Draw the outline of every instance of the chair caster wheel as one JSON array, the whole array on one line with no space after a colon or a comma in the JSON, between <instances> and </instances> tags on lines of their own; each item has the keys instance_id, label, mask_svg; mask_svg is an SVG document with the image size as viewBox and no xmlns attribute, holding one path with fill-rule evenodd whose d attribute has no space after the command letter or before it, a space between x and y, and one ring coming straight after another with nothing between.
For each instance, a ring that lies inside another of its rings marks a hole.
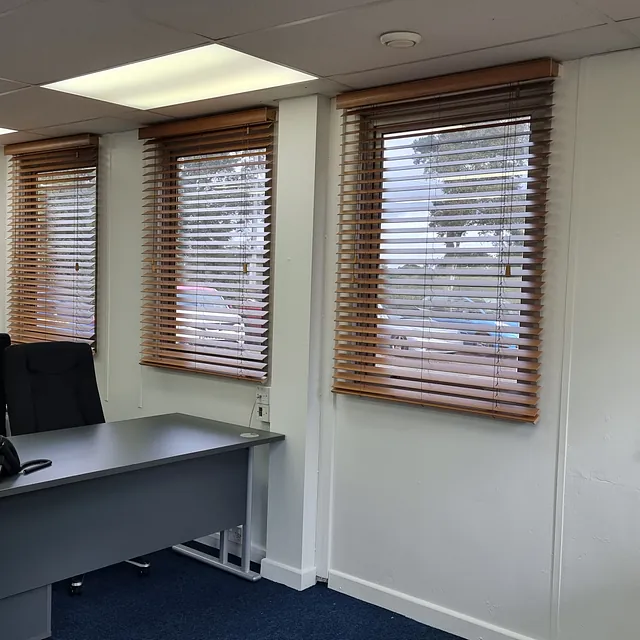
<instances>
[{"instance_id":1,"label":"chair caster wheel","mask_svg":"<svg viewBox=\"0 0 640 640\"><path fill-rule=\"evenodd\" d=\"M138 575L141 577L148 577L150 574L150 567L142 567L138 569Z\"/></svg>"},{"instance_id":2,"label":"chair caster wheel","mask_svg":"<svg viewBox=\"0 0 640 640\"><path fill-rule=\"evenodd\" d=\"M82 586L72 585L70 585L68 590L70 596L78 596L82 594Z\"/></svg>"}]
</instances>

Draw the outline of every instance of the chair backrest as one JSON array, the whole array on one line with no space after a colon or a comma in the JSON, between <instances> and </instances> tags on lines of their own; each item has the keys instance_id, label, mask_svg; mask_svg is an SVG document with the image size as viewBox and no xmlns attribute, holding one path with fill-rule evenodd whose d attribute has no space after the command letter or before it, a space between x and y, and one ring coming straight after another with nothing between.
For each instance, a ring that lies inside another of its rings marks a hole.
<instances>
[{"instance_id":1,"label":"chair backrest","mask_svg":"<svg viewBox=\"0 0 640 640\"><path fill-rule=\"evenodd\" d=\"M11 345L11 339L9 334L4 333L0 333L0 435L7 435L6 430L6 399L4 379L4 350Z\"/></svg>"},{"instance_id":2,"label":"chair backrest","mask_svg":"<svg viewBox=\"0 0 640 640\"><path fill-rule=\"evenodd\" d=\"M95 424L105 422L95 375L92 350L88 344L65 342L52 342L9 346L4 355L4 368L6 400L12 436Z\"/></svg>"}]
</instances>

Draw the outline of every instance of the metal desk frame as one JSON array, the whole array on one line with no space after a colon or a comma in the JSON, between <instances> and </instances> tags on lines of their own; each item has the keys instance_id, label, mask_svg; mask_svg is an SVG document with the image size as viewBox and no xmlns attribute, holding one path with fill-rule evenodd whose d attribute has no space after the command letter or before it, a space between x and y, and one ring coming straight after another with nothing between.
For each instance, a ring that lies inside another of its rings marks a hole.
<instances>
[{"instance_id":1,"label":"metal desk frame","mask_svg":"<svg viewBox=\"0 0 640 640\"><path fill-rule=\"evenodd\" d=\"M248 453L247 490L245 520L242 531L241 567L230 563L228 559L228 530L219 531L220 539L219 558L206 553L189 547L183 544L172 546L173 550L181 554L232 574L255 583L261 578L260 574L252 571L250 567L251 549L252 515L254 448L250 448Z\"/></svg>"}]
</instances>

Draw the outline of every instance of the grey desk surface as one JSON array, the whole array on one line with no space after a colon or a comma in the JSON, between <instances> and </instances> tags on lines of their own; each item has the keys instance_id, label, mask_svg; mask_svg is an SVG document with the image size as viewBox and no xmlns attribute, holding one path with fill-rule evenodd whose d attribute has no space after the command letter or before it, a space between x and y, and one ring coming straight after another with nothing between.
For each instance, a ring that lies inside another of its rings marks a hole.
<instances>
[{"instance_id":1,"label":"grey desk surface","mask_svg":"<svg viewBox=\"0 0 640 640\"><path fill-rule=\"evenodd\" d=\"M0 480L0 499L13 495L134 470L275 442L284 439L283 435L180 414L169 414L82 427L20 436L11 438L23 462L38 458L47 458L53 461L52 467L28 475ZM242 437L246 433L258 434L252 438Z\"/></svg>"}]
</instances>

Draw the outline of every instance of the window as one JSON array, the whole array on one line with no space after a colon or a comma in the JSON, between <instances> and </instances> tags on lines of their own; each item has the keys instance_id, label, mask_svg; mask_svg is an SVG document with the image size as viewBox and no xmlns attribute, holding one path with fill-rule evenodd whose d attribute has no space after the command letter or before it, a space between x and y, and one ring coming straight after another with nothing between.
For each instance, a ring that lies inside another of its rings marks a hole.
<instances>
[{"instance_id":1,"label":"window","mask_svg":"<svg viewBox=\"0 0 640 640\"><path fill-rule=\"evenodd\" d=\"M418 95L394 101L392 90L380 91L381 100L367 99L376 90L345 95L339 106L343 106L343 164L340 217L334 391L486 414L495 417L532 422L538 418L539 365L540 361L544 234L551 121L552 79L553 73L538 73L540 66L556 69L548 60L529 63L537 71L529 81L496 82L499 86L482 86L482 77L504 77L489 70L457 76L462 79L480 78L449 93L427 91L420 96L421 83L408 83ZM500 68L521 77L527 64ZM421 87L456 86L455 82L425 81Z\"/></svg>"},{"instance_id":2,"label":"window","mask_svg":"<svg viewBox=\"0 0 640 640\"><path fill-rule=\"evenodd\" d=\"M96 348L97 181L98 141L97 136L84 135L23 144L7 145L4 154L12 156L10 164L10 258L8 288L8 325L13 341L17 343L67 340L85 342Z\"/></svg>"},{"instance_id":3,"label":"window","mask_svg":"<svg viewBox=\"0 0 640 640\"><path fill-rule=\"evenodd\" d=\"M142 364L262 381L267 378L270 265L271 172L273 149L274 110L258 109L142 129L141 136L149 139L146 145L145 178L146 207L144 226L144 247Z\"/></svg>"}]
</instances>

